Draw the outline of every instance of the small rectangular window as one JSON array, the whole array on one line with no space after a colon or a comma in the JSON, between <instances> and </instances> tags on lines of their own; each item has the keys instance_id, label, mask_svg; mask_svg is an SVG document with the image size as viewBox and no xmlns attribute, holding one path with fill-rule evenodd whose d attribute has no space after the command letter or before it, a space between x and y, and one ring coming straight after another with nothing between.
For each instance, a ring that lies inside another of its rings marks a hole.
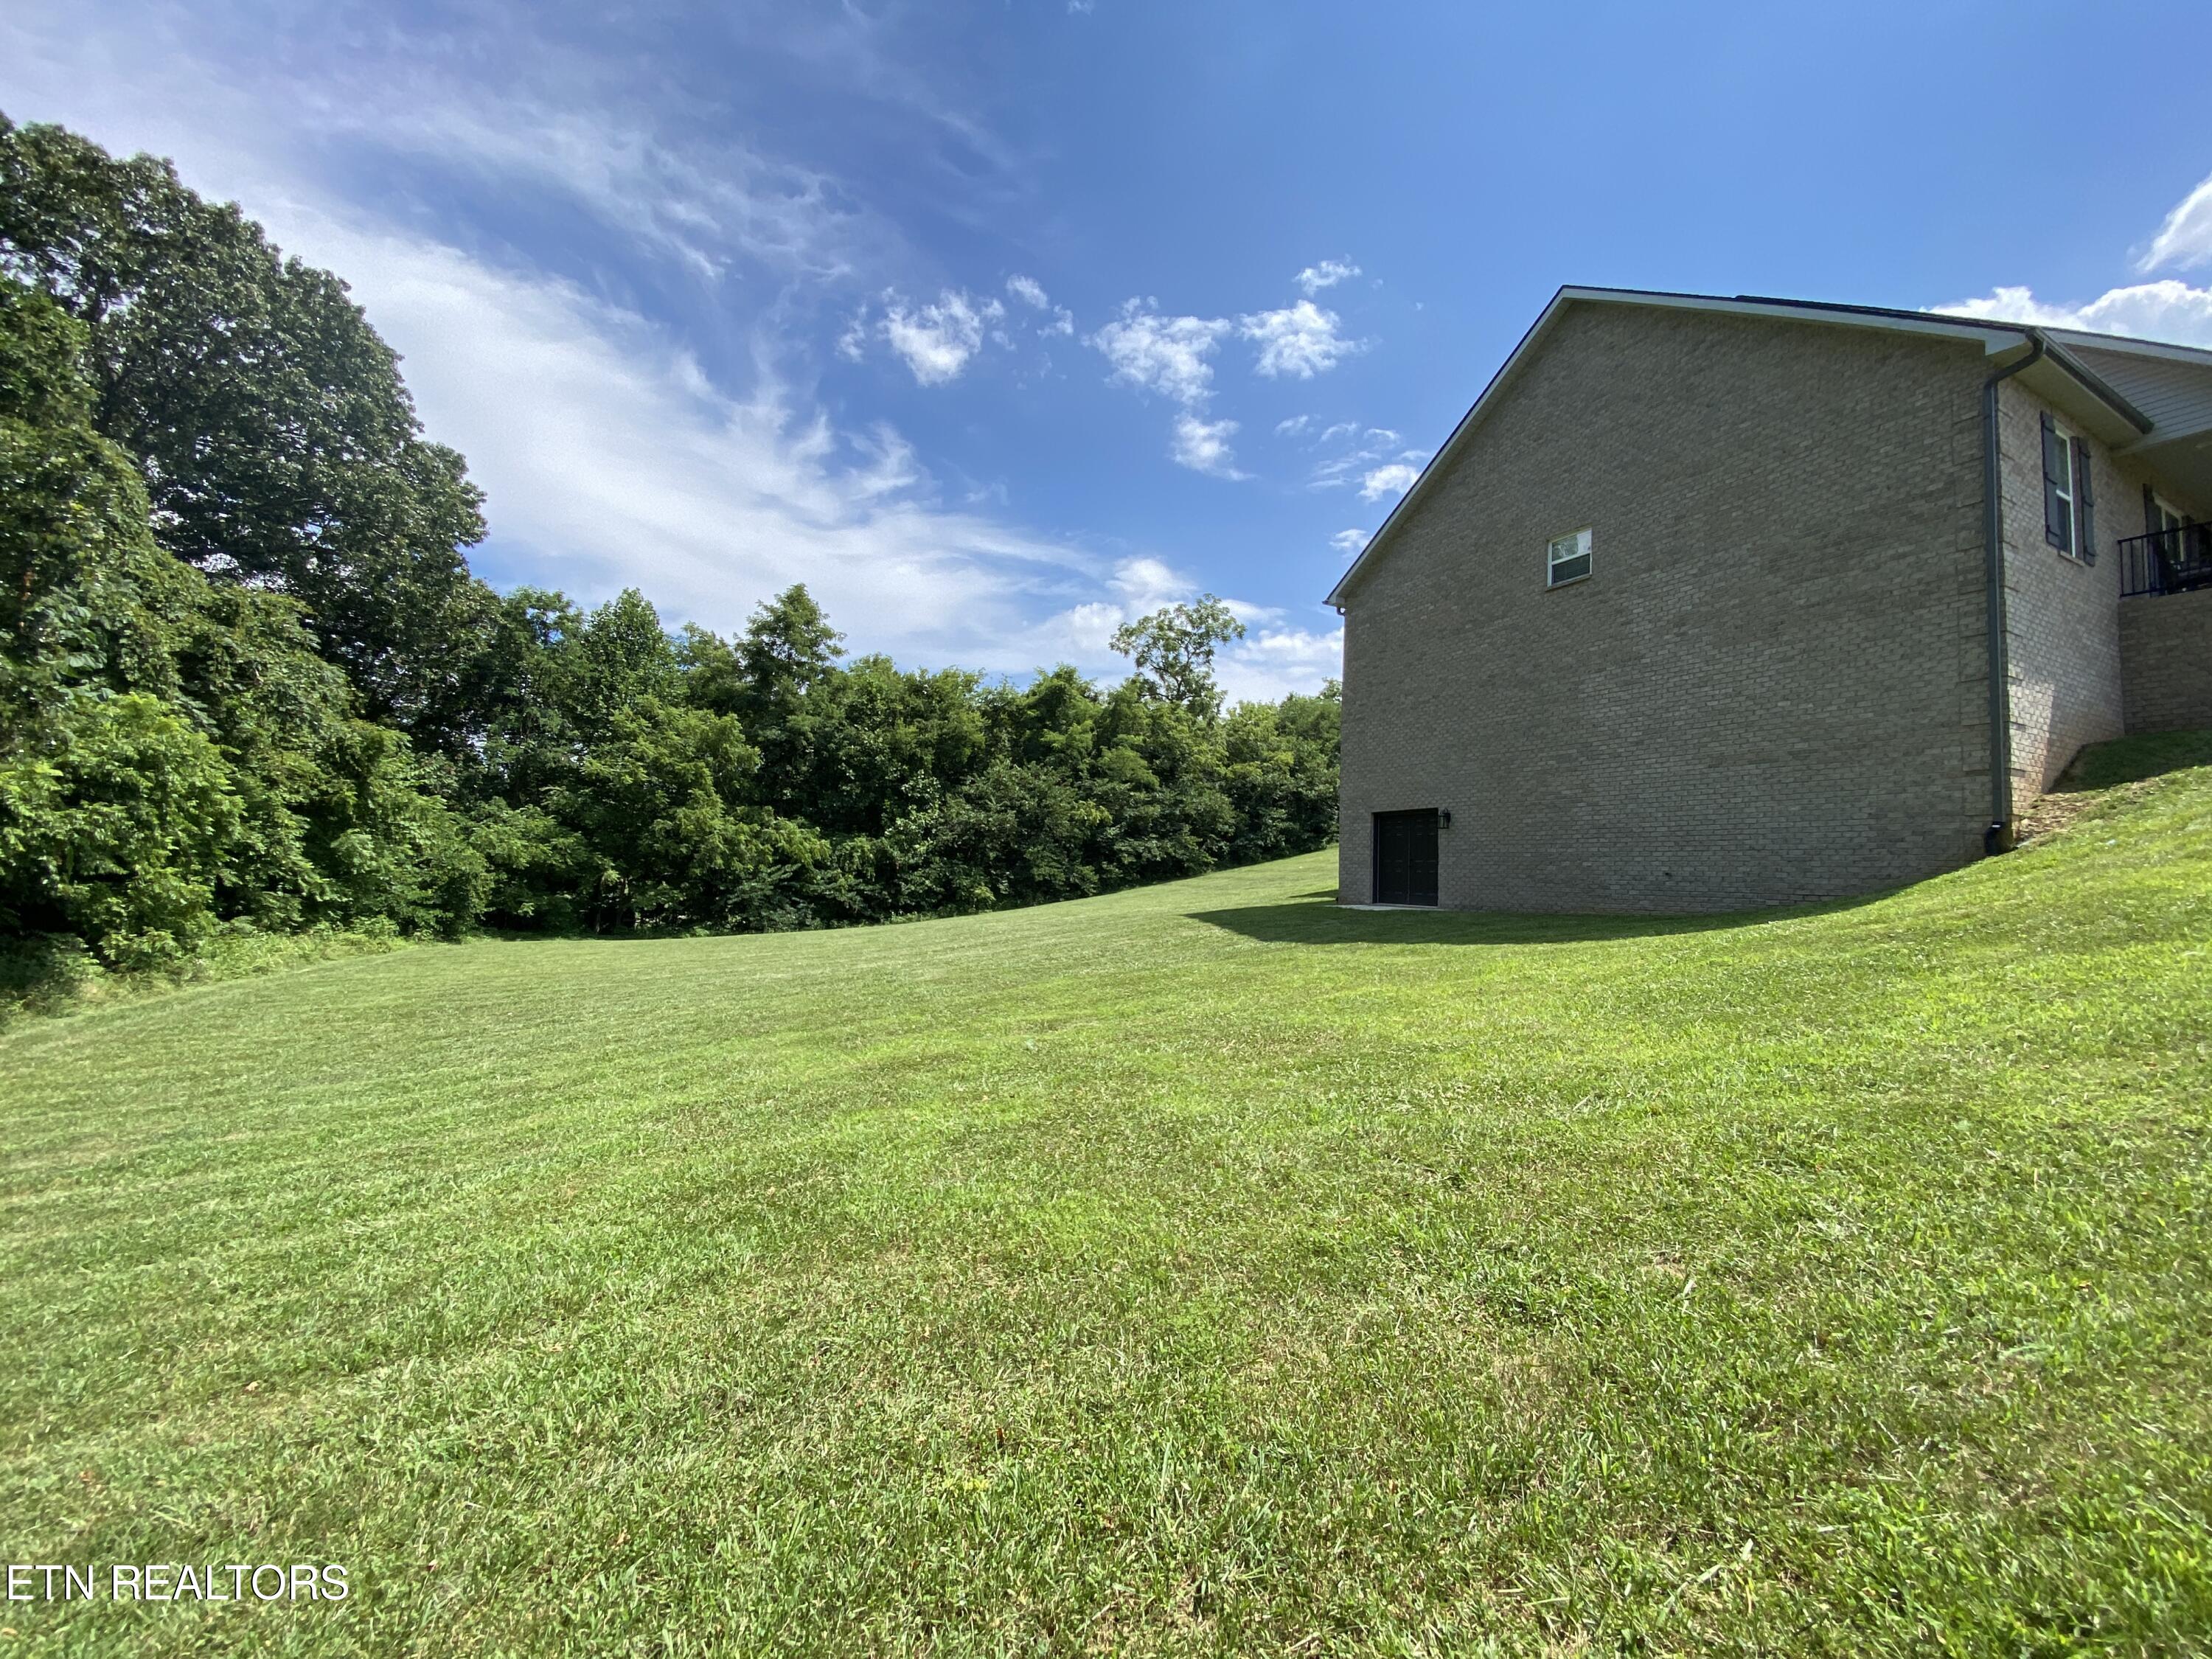
<instances>
[{"instance_id":1,"label":"small rectangular window","mask_svg":"<svg viewBox=\"0 0 2212 1659\"><path fill-rule=\"evenodd\" d=\"M1556 586L1590 575L1592 568L1592 531L1587 527L1552 540L1547 549L1547 586Z\"/></svg>"}]
</instances>

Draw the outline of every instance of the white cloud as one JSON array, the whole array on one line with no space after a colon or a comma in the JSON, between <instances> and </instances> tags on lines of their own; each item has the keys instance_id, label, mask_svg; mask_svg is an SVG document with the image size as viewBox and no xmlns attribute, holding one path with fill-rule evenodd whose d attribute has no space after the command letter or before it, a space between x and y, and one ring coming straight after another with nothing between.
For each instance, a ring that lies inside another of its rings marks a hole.
<instances>
[{"instance_id":1,"label":"white cloud","mask_svg":"<svg viewBox=\"0 0 2212 1659\"><path fill-rule=\"evenodd\" d=\"M1389 428L1371 426L1362 430L1354 423L1346 422L1331 426L1314 442L1316 448L1340 441L1345 447L1315 467L1309 486L1317 489L1336 489L1358 483L1364 497L1371 501L1407 488L1429 458L1426 451L1402 447L1401 434Z\"/></svg>"},{"instance_id":2,"label":"white cloud","mask_svg":"<svg viewBox=\"0 0 2212 1659\"><path fill-rule=\"evenodd\" d=\"M1343 530L1330 538L1330 545L1340 553L1348 556L1356 554L1363 550L1370 538L1370 532L1364 529L1353 527Z\"/></svg>"},{"instance_id":3,"label":"white cloud","mask_svg":"<svg viewBox=\"0 0 2212 1659\"><path fill-rule=\"evenodd\" d=\"M2136 267L2145 274L2169 265L2189 270L2212 262L2212 177L2208 177L2169 213Z\"/></svg>"},{"instance_id":4,"label":"white cloud","mask_svg":"<svg viewBox=\"0 0 2212 1659\"><path fill-rule=\"evenodd\" d=\"M1072 607L1047 620L1034 634L1041 650L1036 653L1040 663L1048 660L1072 660L1077 666L1093 671L1111 657L1110 637L1130 616L1122 605L1107 601L1089 601Z\"/></svg>"},{"instance_id":5,"label":"white cloud","mask_svg":"<svg viewBox=\"0 0 2212 1659\"><path fill-rule=\"evenodd\" d=\"M1370 470L1363 476L1359 493L1364 500L1376 501L1387 495L1395 496L1402 495L1419 476L1419 469L1409 464L1392 463Z\"/></svg>"},{"instance_id":6,"label":"white cloud","mask_svg":"<svg viewBox=\"0 0 2212 1659\"><path fill-rule=\"evenodd\" d=\"M1115 567L1109 583L1121 597L1132 614L1141 614L1163 605L1193 597L1197 590L1194 581L1154 557L1140 556L1121 560Z\"/></svg>"},{"instance_id":7,"label":"white cloud","mask_svg":"<svg viewBox=\"0 0 2212 1659\"><path fill-rule=\"evenodd\" d=\"M1132 299L1124 304L1120 316L1091 336L1091 343L1114 367L1109 380L1164 396L1181 405L1170 453L1178 465L1210 475L1236 480L1249 476L1236 470L1228 441L1239 428L1235 420L1205 420L1202 413L1213 389L1211 356L1232 325L1225 319L1161 315L1151 301Z\"/></svg>"},{"instance_id":8,"label":"white cloud","mask_svg":"<svg viewBox=\"0 0 2212 1659\"><path fill-rule=\"evenodd\" d=\"M941 385L957 378L981 347L985 325L1003 316L1004 307L994 299L978 305L966 293L948 289L933 302L912 312L896 295L885 295L885 314L878 331L892 349L907 363L919 385Z\"/></svg>"},{"instance_id":9,"label":"white cloud","mask_svg":"<svg viewBox=\"0 0 2212 1659\"><path fill-rule=\"evenodd\" d=\"M1302 300L1289 307L1242 316L1237 325L1244 337L1261 343L1256 371L1269 379L1285 375L1308 380L1362 349L1362 343L1346 340L1337 332L1340 320L1335 313L1320 308L1310 300Z\"/></svg>"},{"instance_id":10,"label":"white cloud","mask_svg":"<svg viewBox=\"0 0 2212 1659\"><path fill-rule=\"evenodd\" d=\"M460 26L430 51L390 29L361 29L347 51L321 55L312 75L295 72L264 25L241 6L50 5L30 0L0 17L0 78L11 114L64 118L98 136L124 132L157 153L181 152L264 185L280 162L303 173L342 151L362 171L400 180L418 169L524 200L542 196L580 210L640 251L668 258L707 283L749 269L817 282L847 276L901 245L898 230L820 170L691 125L678 142L658 121L665 88L633 83L605 60L549 45L550 37L489 8L478 20L499 38L501 73L486 75L468 52ZM289 49L304 32L285 29L276 36Z\"/></svg>"},{"instance_id":11,"label":"white cloud","mask_svg":"<svg viewBox=\"0 0 2212 1659\"><path fill-rule=\"evenodd\" d=\"M1045 336L1071 337L1074 331L1073 314L1066 307L1054 305L1041 283L1024 275L1017 274L1009 277L1006 286L1010 295L1029 307L1050 313L1050 321L1039 324L1039 331Z\"/></svg>"},{"instance_id":12,"label":"white cloud","mask_svg":"<svg viewBox=\"0 0 2212 1659\"><path fill-rule=\"evenodd\" d=\"M1343 629L1340 627L1319 633L1294 628L1258 629L1225 647L1217 659L1217 677L1230 704L1248 701L1273 702L1290 694L1310 694L1319 690L1324 680L1342 676Z\"/></svg>"},{"instance_id":13,"label":"white cloud","mask_svg":"<svg viewBox=\"0 0 2212 1659\"><path fill-rule=\"evenodd\" d=\"M1231 598L1222 599L1223 606L1249 629L1258 629L1268 623L1279 622L1285 614L1280 607L1261 605Z\"/></svg>"},{"instance_id":14,"label":"white cloud","mask_svg":"<svg viewBox=\"0 0 2212 1659\"><path fill-rule=\"evenodd\" d=\"M1212 370L1208 360L1231 325L1226 319L1161 315L1152 302L1133 299L1126 302L1120 316L1092 334L1090 341L1114 365L1113 381L1162 394L1189 408L1201 404L1211 395Z\"/></svg>"},{"instance_id":15,"label":"white cloud","mask_svg":"<svg viewBox=\"0 0 2212 1659\"><path fill-rule=\"evenodd\" d=\"M1295 280L1298 287L1310 298L1321 291L1362 273L1359 266L1351 262L1325 259L1300 271Z\"/></svg>"},{"instance_id":16,"label":"white cloud","mask_svg":"<svg viewBox=\"0 0 2212 1659\"><path fill-rule=\"evenodd\" d=\"M410 381L430 430L461 447L488 494L491 527L501 543L530 552L544 579L589 599L638 585L673 619L736 628L759 598L803 580L858 641L905 654L1013 667L995 648L1036 600L1089 585L1081 555L975 514L941 507L910 445L885 424L844 439L822 416L804 412L772 374L747 398L729 397L651 325L563 284L492 271L452 249L371 229L300 220L289 227L295 246L346 272L380 329L406 355Z\"/></svg>"},{"instance_id":17,"label":"white cloud","mask_svg":"<svg viewBox=\"0 0 2212 1659\"><path fill-rule=\"evenodd\" d=\"M2027 285L2000 285L1987 295L1933 308L1939 313L2106 333L2212 348L2212 287L2198 289L2173 277L2112 289L2083 304L2071 305L2039 301ZM2168 265L2186 269L2212 262L2212 178L2208 178L2170 211L2136 267L2143 273Z\"/></svg>"},{"instance_id":18,"label":"white cloud","mask_svg":"<svg viewBox=\"0 0 2212 1659\"><path fill-rule=\"evenodd\" d=\"M500 98L442 89L399 103L390 88L328 88L325 131L386 152L464 167L510 187L521 179L562 192L607 224L677 256L702 277L718 278L738 260L750 260L820 280L848 275L866 255L862 243L886 233L846 202L824 174L763 157L739 143L687 154L662 144L625 116L514 92Z\"/></svg>"},{"instance_id":19,"label":"white cloud","mask_svg":"<svg viewBox=\"0 0 2212 1659\"><path fill-rule=\"evenodd\" d=\"M1987 295L1936 307L1941 313L2127 336L2212 348L2212 288L2195 288L2173 278L2112 289L2083 305L2069 306L2039 301L2027 286L1998 287Z\"/></svg>"},{"instance_id":20,"label":"white cloud","mask_svg":"<svg viewBox=\"0 0 2212 1659\"><path fill-rule=\"evenodd\" d=\"M1281 611L1231 599L1224 602L1251 629L1243 638L1225 644L1216 658L1216 677L1231 704L1243 701L1274 702L1291 693L1310 694L1341 672L1342 633L1340 627L1320 634L1280 624ZM1091 600L1066 608L1042 623L1026 639L1039 659L1070 659L1085 671L1116 678L1127 672L1127 662L1111 653L1109 641L1120 625L1164 605L1196 598L1199 589L1195 580L1153 557L1134 557L1117 563L1108 584L1117 597L1109 600Z\"/></svg>"},{"instance_id":21,"label":"white cloud","mask_svg":"<svg viewBox=\"0 0 2212 1659\"><path fill-rule=\"evenodd\" d=\"M1178 464L1194 471L1232 480L1249 476L1236 470L1228 441L1240 428L1235 420L1206 421L1187 411L1176 416L1170 454Z\"/></svg>"},{"instance_id":22,"label":"white cloud","mask_svg":"<svg viewBox=\"0 0 2212 1659\"><path fill-rule=\"evenodd\" d=\"M1235 469L1226 439L1239 428L1234 421L1207 421L1202 415L1213 391L1212 356L1231 330L1261 345L1255 368L1263 377L1309 379L1364 347L1340 336L1337 316L1304 300L1284 308L1230 319L1163 315L1152 300L1130 299L1117 317L1089 337L1113 366L1111 381L1165 396L1182 406L1171 453L1180 465L1224 477L1247 477ZM1287 436L1304 433L1313 417L1301 415L1278 423L1277 434Z\"/></svg>"},{"instance_id":23,"label":"white cloud","mask_svg":"<svg viewBox=\"0 0 2212 1659\"><path fill-rule=\"evenodd\" d=\"M1127 662L1110 650L1110 637L1121 624L1166 605L1193 599L1199 591L1194 581L1153 556L1134 556L1118 561L1107 580L1112 599L1085 600L1046 619L1031 634L1032 652L1038 660L1067 660L1090 673L1126 672Z\"/></svg>"}]
</instances>

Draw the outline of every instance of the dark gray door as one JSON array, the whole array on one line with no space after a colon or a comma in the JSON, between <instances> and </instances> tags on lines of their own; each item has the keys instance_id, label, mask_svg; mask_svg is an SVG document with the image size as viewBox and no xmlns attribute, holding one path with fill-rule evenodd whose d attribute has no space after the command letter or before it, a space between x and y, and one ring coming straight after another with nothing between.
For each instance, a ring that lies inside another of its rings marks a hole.
<instances>
[{"instance_id":1,"label":"dark gray door","mask_svg":"<svg viewBox=\"0 0 2212 1659\"><path fill-rule=\"evenodd\" d=\"M1438 814L1435 809L1375 814L1374 820L1374 902L1432 906L1438 902Z\"/></svg>"}]
</instances>

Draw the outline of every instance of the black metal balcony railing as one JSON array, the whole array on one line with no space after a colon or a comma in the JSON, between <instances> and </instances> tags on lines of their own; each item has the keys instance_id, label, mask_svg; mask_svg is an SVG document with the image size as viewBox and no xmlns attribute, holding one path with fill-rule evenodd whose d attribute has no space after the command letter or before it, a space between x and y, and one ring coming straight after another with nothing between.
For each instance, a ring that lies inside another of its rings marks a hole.
<instances>
[{"instance_id":1,"label":"black metal balcony railing","mask_svg":"<svg viewBox=\"0 0 2212 1659\"><path fill-rule=\"evenodd\" d=\"M2122 561L2123 597L2173 593L2212 586L2212 524L2192 523L2118 541L2118 549Z\"/></svg>"}]
</instances>

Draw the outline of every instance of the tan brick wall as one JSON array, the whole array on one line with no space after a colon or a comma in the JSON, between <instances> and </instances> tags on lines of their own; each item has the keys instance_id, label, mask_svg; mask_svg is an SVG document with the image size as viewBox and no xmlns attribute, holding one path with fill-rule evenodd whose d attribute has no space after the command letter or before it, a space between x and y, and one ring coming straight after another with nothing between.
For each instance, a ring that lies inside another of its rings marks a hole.
<instances>
[{"instance_id":1,"label":"tan brick wall","mask_svg":"<svg viewBox=\"0 0 2212 1659\"><path fill-rule=\"evenodd\" d=\"M2120 736L2124 732L2118 604L2122 577L2116 542L2142 530L2142 475L2117 466L2106 446L2092 439L2094 536L2099 556L2093 566L2057 550L2045 538L2040 416L2048 405L2014 380L2002 384L2000 397L2000 448L2004 505L2008 653L2010 684L2012 768L2016 810L2023 811L2057 779L2082 745ZM2051 410L2063 426L2081 430L2060 411Z\"/></svg>"},{"instance_id":2,"label":"tan brick wall","mask_svg":"<svg viewBox=\"0 0 2212 1659\"><path fill-rule=\"evenodd\" d=\"M2124 674L2125 728L2131 733L2212 727L2212 588L2185 593L2120 600L2118 623Z\"/></svg>"},{"instance_id":3,"label":"tan brick wall","mask_svg":"<svg viewBox=\"0 0 2212 1659\"><path fill-rule=\"evenodd\" d=\"M1371 813L1397 808L1442 806L1455 815L1440 848L1440 897L1447 907L1526 910L1706 911L1856 894L1950 868L1978 854L1988 799L1979 404L1985 362L1978 345L1841 327L1606 304L1571 307L1348 598L1340 883L1348 902L1370 896ZM1594 578L1556 591L1543 587L1547 539L1585 525L1594 528Z\"/></svg>"}]
</instances>

